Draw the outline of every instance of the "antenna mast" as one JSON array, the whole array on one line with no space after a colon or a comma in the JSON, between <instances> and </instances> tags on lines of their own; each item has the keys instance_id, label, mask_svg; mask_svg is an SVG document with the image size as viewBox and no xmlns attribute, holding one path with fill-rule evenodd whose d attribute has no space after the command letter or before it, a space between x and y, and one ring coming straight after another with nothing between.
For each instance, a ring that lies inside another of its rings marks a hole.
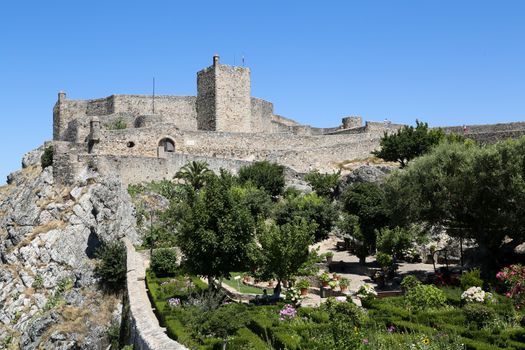
<instances>
[{"instance_id":1,"label":"antenna mast","mask_svg":"<svg viewBox=\"0 0 525 350\"><path fill-rule=\"evenodd\" d=\"M152 114L155 114L155 77L153 77L153 87L152 92L153 90L152 95Z\"/></svg>"}]
</instances>

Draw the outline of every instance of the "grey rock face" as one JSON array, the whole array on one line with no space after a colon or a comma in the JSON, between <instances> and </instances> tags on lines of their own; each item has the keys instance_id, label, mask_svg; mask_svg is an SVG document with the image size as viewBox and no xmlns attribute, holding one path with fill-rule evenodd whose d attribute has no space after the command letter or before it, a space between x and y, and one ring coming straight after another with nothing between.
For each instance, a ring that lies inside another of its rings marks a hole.
<instances>
[{"instance_id":1,"label":"grey rock face","mask_svg":"<svg viewBox=\"0 0 525 350\"><path fill-rule=\"evenodd\" d=\"M128 194L116 179L100 178L66 187L54 184L51 166L43 170L39 166L41 149L37 149L24 157L24 169L11 176L9 185L0 187L0 279L0 339L12 336L11 343L23 349L99 349L107 347L106 335L108 327L115 321L113 316L116 311L120 315L119 300L102 294L98 289L97 281L93 273L95 265L94 252L101 243L114 241L126 236L133 242L138 243L138 235L135 229L134 209ZM81 327L74 323L80 321Z\"/></svg>"},{"instance_id":2,"label":"grey rock face","mask_svg":"<svg viewBox=\"0 0 525 350\"><path fill-rule=\"evenodd\" d=\"M40 146L40 147L25 154L22 159L22 168L26 168L30 166L36 165L40 165L40 163L41 157L44 151L45 146L44 145Z\"/></svg>"},{"instance_id":3,"label":"grey rock face","mask_svg":"<svg viewBox=\"0 0 525 350\"><path fill-rule=\"evenodd\" d=\"M338 190L340 194L350 185L356 183L362 183L367 182L378 183L383 182L386 177L393 169L393 168L385 166L378 166L364 165L354 170L350 173L342 177L340 185Z\"/></svg>"}]
</instances>

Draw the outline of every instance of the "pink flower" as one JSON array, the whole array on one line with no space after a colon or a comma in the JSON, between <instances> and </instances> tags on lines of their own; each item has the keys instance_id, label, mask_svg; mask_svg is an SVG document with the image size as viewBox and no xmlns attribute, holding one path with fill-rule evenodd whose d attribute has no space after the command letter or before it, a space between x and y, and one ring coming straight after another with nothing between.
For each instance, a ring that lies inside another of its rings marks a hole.
<instances>
[{"instance_id":1,"label":"pink flower","mask_svg":"<svg viewBox=\"0 0 525 350\"><path fill-rule=\"evenodd\" d=\"M364 345L368 345L369 344L369 340L366 338L365 337L362 341L362 342Z\"/></svg>"}]
</instances>

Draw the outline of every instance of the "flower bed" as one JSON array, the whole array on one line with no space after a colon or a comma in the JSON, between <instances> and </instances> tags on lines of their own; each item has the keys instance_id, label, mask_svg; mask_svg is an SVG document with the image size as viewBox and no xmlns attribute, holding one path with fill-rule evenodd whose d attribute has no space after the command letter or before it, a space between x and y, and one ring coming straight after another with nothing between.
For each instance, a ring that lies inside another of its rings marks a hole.
<instances>
[{"instance_id":1,"label":"flower bed","mask_svg":"<svg viewBox=\"0 0 525 350\"><path fill-rule=\"evenodd\" d=\"M168 335L192 349L221 349L226 341L226 349L329 349L333 350L352 349L464 349L463 344L469 349L525 348L525 330L513 321L521 317L507 298L495 295L497 302L488 304L466 303L461 300L462 289L443 289L447 306L428 310L407 309L404 296L381 299L371 299L368 304L369 310L365 312L343 298L331 298L319 308L298 307L290 303L281 303L261 306L233 303L218 299L213 295L199 299L199 294L205 295L206 285L198 279L179 276L170 278L158 278L148 271L147 280L150 296L163 326L167 327ZM469 317L475 317L480 310L474 310L468 316L464 308L468 305L490 308L495 318L494 322L481 325L468 322ZM373 295L370 289L366 295Z\"/></svg>"}]
</instances>

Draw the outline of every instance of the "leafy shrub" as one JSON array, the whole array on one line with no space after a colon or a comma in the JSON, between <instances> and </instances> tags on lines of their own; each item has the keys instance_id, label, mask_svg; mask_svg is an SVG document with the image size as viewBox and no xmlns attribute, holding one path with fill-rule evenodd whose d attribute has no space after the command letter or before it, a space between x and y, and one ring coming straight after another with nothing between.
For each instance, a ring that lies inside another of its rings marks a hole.
<instances>
[{"instance_id":1,"label":"leafy shrub","mask_svg":"<svg viewBox=\"0 0 525 350\"><path fill-rule=\"evenodd\" d=\"M243 166L239 171L239 178L242 183L252 182L256 187L264 189L268 193L273 196L277 196L283 193L285 183L284 172L284 166L275 163L271 163L267 161L261 161L259 162L255 162L248 166Z\"/></svg>"},{"instance_id":2,"label":"leafy shrub","mask_svg":"<svg viewBox=\"0 0 525 350\"><path fill-rule=\"evenodd\" d=\"M309 288L310 284L310 282L306 279L301 279L296 283L296 287L300 289Z\"/></svg>"},{"instance_id":3,"label":"leafy shrub","mask_svg":"<svg viewBox=\"0 0 525 350\"><path fill-rule=\"evenodd\" d=\"M461 277L460 278L460 283L462 290L466 290L471 287L482 287L483 285L483 281L480 276L480 270L478 269L474 269L470 271L463 273Z\"/></svg>"},{"instance_id":4,"label":"leafy shrub","mask_svg":"<svg viewBox=\"0 0 525 350\"><path fill-rule=\"evenodd\" d=\"M127 128L127 124L125 120L121 118L118 119L106 125L107 129L110 130L120 130L125 129Z\"/></svg>"},{"instance_id":5,"label":"leafy shrub","mask_svg":"<svg viewBox=\"0 0 525 350\"><path fill-rule=\"evenodd\" d=\"M53 163L53 147L51 146L49 146L45 148L43 153L40 159L42 169L44 169L47 167L52 165Z\"/></svg>"},{"instance_id":6,"label":"leafy shrub","mask_svg":"<svg viewBox=\"0 0 525 350\"><path fill-rule=\"evenodd\" d=\"M408 307L413 308L417 310L422 310L430 308L437 308L445 306L446 302L446 297L443 291L436 287L432 285L427 285L421 284L416 286L406 294L405 299L406 303Z\"/></svg>"},{"instance_id":7,"label":"leafy shrub","mask_svg":"<svg viewBox=\"0 0 525 350\"><path fill-rule=\"evenodd\" d=\"M353 325L357 326L361 325L365 322L366 318L364 313L357 305L352 302L344 302L336 301L332 296L321 306L322 310L326 311L330 316L330 320L337 320L344 321L344 323Z\"/></svg>"},{"instance_id":8,"label":"leafy shrub","mask_svg":"<svg viewBox=\"0 0 525 350\"><path fill-rule=\"evenodd\" d=\"M133 198L142 193L146 190L145 186L141 184L129 184L127 190L129 195Z\"/></svg>"},{"instance_id":9,"label":"leafy shrub","mask_svg":"<svg viewBox=\"0 0 525 350\"><path fill-rule=\"evenodd\" d=\"M32 288L36 289L40 289L43 287L44 283L43 277L41 274L37 274L32 284Z\"/></svg>"},{"instance_id":10,"label":"leafy shrub","mask_svg":"<svg viewBox=\"0 0 525 350\"><path fill-rule=\"evenodd\" d=\"M498 280L502 281L508 289L506 296L512 300L517 308L519 308L525 304L525 267L521 264L515 264L505 268L502 271L498 272L496 276Z\"/></svg>"},{"instance_id":11,"label":"leafy shrub","mask_svg":"<svg viewBox=\"0 0 525 350\"><path fill-rule=\"evenodd\" d=\"M337 189L340 181L340 177L341 171L335 172L331 174L321 174L317 169L306 174L304 178L318 195L323 197L332 198L337 195Z\"/></svg>"},{"instance_id":12,"label":"leafy shrub","mask_svg":"<svg viewBox=\"0 0 525 350\"><path fill-rule=\"evenodd\" d=\"M413 289L418 285L421 284L421 283L418 278L413 275L408 275L404 277L400 285L403 291L407 292Z\"/></svg>"},{"instance_id":13,"label":"leafy shrub","mask_svg":"<svg viewBox=\"0 0 525 350\"><path fill-rule=\"evenodd\" d=\"M211 312L202 310L195 309L193 313L194 315L190 322L193 329L198 332L198 334L204 337L215 337L224 339L235 334L238 330L242 328L249 322L249 318L247 314L247 307L243 304L232 303L234 304L223 305Z\"/></svg>"},{"instance_id":14,"label":"leafy shrub","mask_svg":"<svg viewBox=\"0 0 525 350\"><path fill-rule=\"evenodd\" d=\"M376 260L379 265L383 268L385 268L391 266L392 263L392 259L391 255L384 253L381 252L376 255Z\"/></svg>"},{"instance_id":15,"label":"leafy shrub","mask_svg":"<svg viewBox=\"0 0 525 350\"><path fill-rule=\"evenodd\" d=\"M307 222L316 224L314 235L315 241L318 242L327 238L335 223L335 219L337 216L337 212L333 204L325 198L319 196L315 193L310 193L303 196L288 198L284 201L280 201L274 208L274 215L276 223L280 225L293 222L298 218L304 218Z\"/></svg>"},{"instance_id":16,"label":"leafy shrub","mask_svg":"<svg viewBox=\"0 0 525 350\"><path fill-rule=\"evenodd\" d=\"M96 251L95 255L100 261L95 269L95 276L98 277L108 290L113 291L119 291L125 288L126 276L127 269L126 264L126 251L123 243L119 241L101 245Z\"/></svg>"},{"instance_id":17,"label":"leafy shrub","mask_svg":"<svg viewBox=\"0 0 525 350\"><path fill-rule=\"evenodd\" d=\"M416 238L416 233L415 229L408 229L400 227L396 227L392 229L385 227L378 230L377 235L377 247L378 251L391 255L394 254L398 257L401 257L403 251L409 249L412 245Z\"/></svg>"},{"instance_id":18,"label":"leafy shrub","mask_svg":"<svg viewBox=\"0 0 525 350\"><path fill-rule=\"evenodd\" d=\"M153 251L151 258L151 269L155 272L157 276L165 276L174 274L177 270L177 255L174 249L168 248L160 248Z\"/></svg>"},{"instance_id":19,"label":"leafy shrub","mask_svg":"<svg viewBox=\"0 0 525 350\"><path fill-rule=\"evenodd\" d=\"M275 348L280 349L294 350L300 348L301 338L298 334L288 329L277 329L273 334L273 339Z\"/></svg>"},{"instance_id":20,"label":"leafy shrub","mask_svg":"<svg viewBox=\"0 0 525 350\"><path fill-rule=\"evenodd\" d=\"M478 303L468 303L463 309L466 318L469 323L473 323L479 328L483 327L485 323L497 317L497 315L495 311L489 307Z\"/></svg>"},{"instance_id":21,"label":"leafy shrub","mask_svg":"<svg viewBox=\"0 0 525 350\"><path fill-rule=\"evenodd\" d=\"M240 328L237 332L235 337L228 344L227 348L236 349L264 350L268 350L268 345L260 338L250 330L246 328Z\"/></svg>"}]
</instances>

